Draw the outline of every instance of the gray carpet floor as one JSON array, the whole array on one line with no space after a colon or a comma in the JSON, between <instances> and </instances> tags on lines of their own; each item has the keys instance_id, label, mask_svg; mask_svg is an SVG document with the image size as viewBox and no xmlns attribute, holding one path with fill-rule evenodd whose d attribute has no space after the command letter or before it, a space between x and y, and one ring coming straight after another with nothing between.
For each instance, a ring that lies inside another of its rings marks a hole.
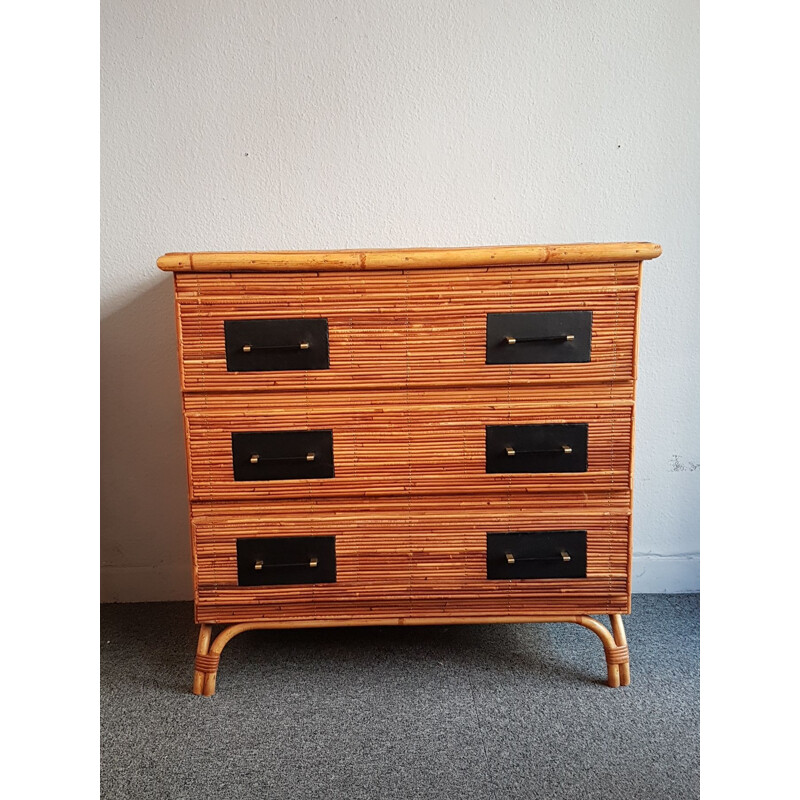
<instances>
[{"instance_id":1,"label":"gray carpet floor","mask_svg":"<svg viewBox=\"0 0 800 800\"><path fill-rule=\"evenodd\" d=\"M222 654L216 697L203 699L190 694L196 636L191 603L103 605L101 611L101 797L108 799L284 800L325 798L502 800L521 798L604 800L688 800L699 796L699 595L635 595L626 625L632 660L632 686L614 690L606 688L603 649L596 635L576 625L503 625L247 632L233 639Z\"/></svg>"}]
</instances>

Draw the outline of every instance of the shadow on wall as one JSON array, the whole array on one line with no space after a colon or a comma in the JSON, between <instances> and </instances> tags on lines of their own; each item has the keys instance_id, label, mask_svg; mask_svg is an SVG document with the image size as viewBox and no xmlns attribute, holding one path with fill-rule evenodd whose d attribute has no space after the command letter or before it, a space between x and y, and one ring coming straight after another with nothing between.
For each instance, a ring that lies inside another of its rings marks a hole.
<instances>
[{"instance_id":1,"label":"shadow on wall","mask_svg":"<svg viewBox=\"0 0 800 800\"><path fill-rule=\"evenodd\" d=\"M166 276L120 309L101 320L101 601L147 601L192 599L192 591L186 471L171 277Z\"/></svg>"}]
</instances>

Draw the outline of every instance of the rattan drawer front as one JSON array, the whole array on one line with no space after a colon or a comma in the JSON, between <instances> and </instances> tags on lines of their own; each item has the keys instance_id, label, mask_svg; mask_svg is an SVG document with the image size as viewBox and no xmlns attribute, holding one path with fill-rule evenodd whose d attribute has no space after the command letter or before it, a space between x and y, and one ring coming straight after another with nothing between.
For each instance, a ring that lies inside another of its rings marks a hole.
<instances>
[{"instance_id":1,"label":"rattan drawer front","mask_svg":"<svg viewBox=\"0 0 800 800\"><path fill-rule=\"evenodd\" d=\"M355 506L341 501L271 503L258 514L258 507L234 504L193 506L193 528L197 559L197 615L199 621L341 618L351 616L474 614L489 616L508 613L604 613L627 610L629 575L628 536L629 516L623 511L603 505L557 512L533 507L530 502L511 504L490 498L452 497L433 503L418 498L397 502L379 499ZM238 581L237 542L243 539L279 539L299 535L312 538L336 537L336 584L242 587ZM493 580L487 577L487 534L522 530L529 532L561 530L585 531L585 577Z\"/></svg>"},{"instance_id":2,"label":"rattan drawer front","mask_svg":"<svg viewBox=\"0 0 800 800\"><path fill-rule=\"evenodd\" d=\"M192 392L212 392L391 387L477 386L591 382L630 382L634 376L634 334L639 264L570 265L356 273L232 274L176 274L183 389ZM255 320L283 320L292 318L327 319L329 339L329 368L298 370L294 367L311 354L298 352L290 368L282 370L230 372L224 327ZM487 363L487 319L495 314L521 313L591 314L590 330L581 327L578 343L568 342L559 351L562 356L590 338L590 360L558 363L559 358L541 358L542 363L524 363L534 345L519 343L517 363Z\"/></svg>"},{"instance_id":3,"label":"rattan drawer front","mask_svg":"<svg viewBox=\"0 0 800 800\"><path fill-rule=\"evenodd\" d=\"M628 491L633 409L628 405L546 405L525 398L526 390L501 390L464 398L456 392L377 392L330 395L311 406L304 395L282 394L280 406L271 395L237 395L214 398L185 398L193 500L233 500L247 498L374 496L389 494L456 494L466 492L535 492L539 493ZM243 432L301 432L323 430L332 431L334 478L236 481L232 453L232 437ZM486 428L495 425L543 425L586 425L586 470L581 472L486 473Z\"/></svg>"}]
</instances>

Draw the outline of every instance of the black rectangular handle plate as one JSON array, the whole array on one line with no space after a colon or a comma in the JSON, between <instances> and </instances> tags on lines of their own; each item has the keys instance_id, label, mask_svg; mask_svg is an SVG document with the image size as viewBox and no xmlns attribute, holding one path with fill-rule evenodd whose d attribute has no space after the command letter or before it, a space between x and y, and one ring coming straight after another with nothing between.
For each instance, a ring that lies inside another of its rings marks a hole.
<instances>
[{"instance_id":1,"label":"black rectangular handle plate","mask_svg":"<svg viewBox=\"0 0 800 800\"><path fill-rule=\"evenodd\" d=\"M563 531L525 531L494 533L487 533L486 556L487 580L586 578L586 531L567 530Z\"/></svg>"},{"instance_id":2,"label":"black rectangular handle plate","mask_svg":"<svg viewBox=\"0 0 800 800\"><path fill-rule=\"evenodd\" d=\"M298 371L329 369L329 341L328 320L324 318L293 318L289 319L262 319L224 320L226 359L227 372Z\"/></svg>"},{"instance_id":3,"label":"black rectangular handle plate","mask_svg":"<svg viewBox=\"0 0 800 800\"><path fill-rule=\"evenodd\" d=\"M488 313L486 325L486 364L582 363L591 362L592 311L577 310L573 311Z\"/></svg>"},{"instance_id":4,"label":"black rectangular handle plate","mask_svg":"<svg viewBox=\"0 0 800 800\"><path fill-rule=\"evenodd\" d=\"M238 586L266 586L336 582L336 565L335 536L293 536L289 537L269 537L236 539Z\"/></svg>"},{"instance_id":5,"label":"black rectangular handle plate","mask_svg":"<svg viewBox=\"0 0 800 800\"><path fill-rule=\"evenodd\" d=\"M239 432L232 433L232 461L235 481L259 481L334 478L333 430L312 430L308 431Z\"/></svg>"},{"instance_id":6,"label":"black rectangular handle plate","mask_svg":"<svg viewBox=\"0 0 800 800\"><path fill-rule=\"evenodd\" d=\"M555 473L586 472L588 468L588 423L570 423L566 424L542 424L486 426L485 439L486 473Z\"/></svg>"}]
</instances>

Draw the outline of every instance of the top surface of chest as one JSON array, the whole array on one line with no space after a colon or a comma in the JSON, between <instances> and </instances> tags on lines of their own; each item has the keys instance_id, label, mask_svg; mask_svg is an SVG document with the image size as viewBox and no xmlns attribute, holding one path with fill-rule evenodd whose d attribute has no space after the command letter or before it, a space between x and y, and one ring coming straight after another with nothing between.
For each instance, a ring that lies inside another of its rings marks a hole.
<instances>
[{"instance_id":1,"label":"top surface of chest","mask_svg":"<svg viewBox=\"0 0 800 800\"><path fill-rule=\"evenodd\" d=\"M170 252L158 259L158 265L162 270L180 272L253 272L266 271L277 272L435 269L455 267L554 264L637 262L658 257L662 251L660 245L646 242L620 242L546 245L519 245L486 247L377 249L310 251Z\"/></svg>"}]
</instances>

